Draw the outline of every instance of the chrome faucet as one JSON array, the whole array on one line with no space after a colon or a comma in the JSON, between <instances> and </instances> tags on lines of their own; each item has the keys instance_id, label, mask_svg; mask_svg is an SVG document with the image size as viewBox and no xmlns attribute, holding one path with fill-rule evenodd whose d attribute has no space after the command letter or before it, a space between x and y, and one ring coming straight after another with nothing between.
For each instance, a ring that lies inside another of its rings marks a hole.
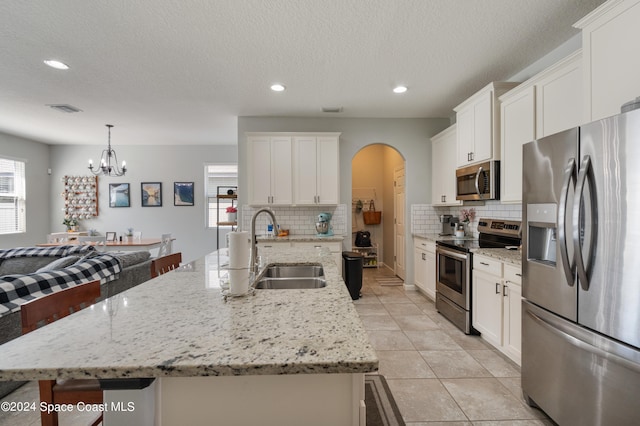
<instances>
[{"instance_id":1,"label":"chrome faucet","mask_svg":"<svg viewBox=\"0 0 640 426\"><path fill-rule=\"evenodd\" d=\"M277 232L278 227L276 219L274 214L271 210L266 208L262 208L255 212L252 217L251 222L251 243L250 266L251 270L256 274L258 273L257 254L257 239L255 229L255 225L257 216L262 212L266 213L271 216L274 232L278 233Z\"/></svg>"}]
</instances>

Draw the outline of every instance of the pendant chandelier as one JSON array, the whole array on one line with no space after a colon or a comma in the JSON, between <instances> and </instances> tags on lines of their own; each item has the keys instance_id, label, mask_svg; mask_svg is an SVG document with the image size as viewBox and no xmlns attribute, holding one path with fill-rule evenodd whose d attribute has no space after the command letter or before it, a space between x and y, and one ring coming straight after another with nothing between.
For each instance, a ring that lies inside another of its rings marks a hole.
<instances>
[{"instance_id":1,"label":"pendant chandelier","mask_svg":"<svg viewBox=\"0 0 640 426\"><path fill-rule=\"evenodd\" d=\"M101 159L99 167L94 167L93 164L92 159L89 159L89 169L94 175L98 175L118 177L126 174L126 162L123 160L121 168L118 163L116 152L112 149L110 140L111 136L111 129L114 125L106 124L108 131L108 145L107 149L102 151Z\"/></svg>"}]
</instances>

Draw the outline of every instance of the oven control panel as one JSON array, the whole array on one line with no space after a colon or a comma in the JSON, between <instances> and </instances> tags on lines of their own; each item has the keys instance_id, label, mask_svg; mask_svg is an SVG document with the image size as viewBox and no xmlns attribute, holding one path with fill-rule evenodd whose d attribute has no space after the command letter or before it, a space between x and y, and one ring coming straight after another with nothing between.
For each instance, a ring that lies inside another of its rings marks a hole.
<instances>
[{"instance_id":1,"label":"oven control panel","mask_svg":"<svg viewBox=\"0 0 640 426\"><path fill-rule=\"evenodd\" d=\"M482 233L486 233L506 235L515 237L519 237L521 233L521 221L517 221L498 219L490 219L480 218L478 225L478 231Z\"/></svg>"}]
</instances>

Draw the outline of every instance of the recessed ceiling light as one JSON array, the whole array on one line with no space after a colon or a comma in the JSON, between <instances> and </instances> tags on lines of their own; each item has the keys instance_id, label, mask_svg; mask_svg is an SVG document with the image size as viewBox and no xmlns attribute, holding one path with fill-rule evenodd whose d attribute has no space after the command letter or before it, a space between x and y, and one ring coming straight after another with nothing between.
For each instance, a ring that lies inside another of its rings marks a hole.
<instances>
[{"instance_id":1,"label":"recessed ceiling light","mask_svg":"<svg viewBox=\"0 0 640 426\"><path fill-rule=\"evenodd\" d=\"M285 90L287 88L283 85L278 83L271 85L271 87L270 87L272 91L280 92Z\"/></svg>"},{"instance_id":2,"label":"recessed ceiling light","mask_svg":"<svg viewBox=\"0 0 640 426\"><path fill-rule=\"evenodd\" d=\"M51 60L53 59L49 60L44 60L44 63L50 67L62 70L68 70L69 66L57 60Z\"/></svg>"},{"instance_id":3,"label":"recessed ceiling light","mask_svg":"<svg viewBox=\"0 0 640 426\"><path fill-rule=\"evenodd\" d=\"M408 90L406 86L398 85L400 86L395 87L393 90L394 93L399 94L404 93Z\"/></svg>"}]
</instances>

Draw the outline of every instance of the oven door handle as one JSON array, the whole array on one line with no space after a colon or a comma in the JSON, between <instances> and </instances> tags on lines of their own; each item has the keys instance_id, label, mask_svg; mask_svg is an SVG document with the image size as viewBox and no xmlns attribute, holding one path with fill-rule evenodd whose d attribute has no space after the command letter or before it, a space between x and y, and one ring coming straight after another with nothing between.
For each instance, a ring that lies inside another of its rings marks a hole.
<instances>
[{"instance_id":1,"label":"oven door handle","mask_svg":"<svg viewBox=\"0 0 640 426\"><path fill-rule=\"evenodd\" d=\"M445 249L438 246L436 250L437 254L441 254L447 256L463 260L467 260L467 256L466 253L462 253Z\"/></svg>"}]
</instances>

